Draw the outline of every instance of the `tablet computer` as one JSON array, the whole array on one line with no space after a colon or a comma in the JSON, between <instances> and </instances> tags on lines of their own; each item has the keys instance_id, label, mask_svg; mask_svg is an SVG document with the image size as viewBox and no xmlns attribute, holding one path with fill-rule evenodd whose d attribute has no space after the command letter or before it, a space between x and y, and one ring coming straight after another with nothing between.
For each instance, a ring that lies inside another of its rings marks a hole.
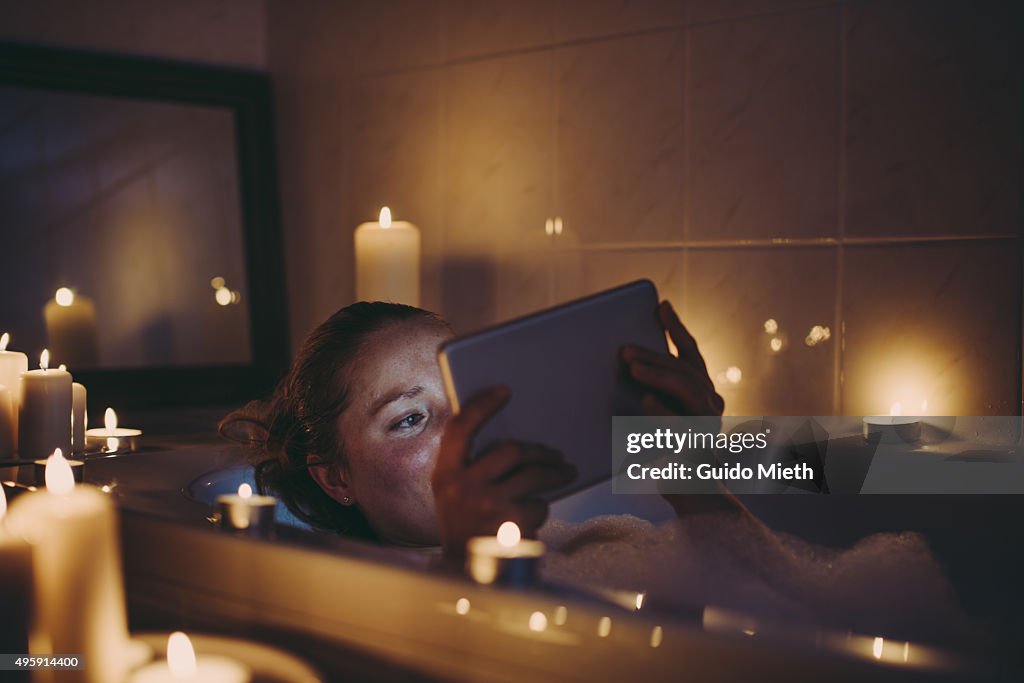
<instances>
[{"instance_id":1,"label":"tablet computer","mask_svg":"<svg viewBox=\"0 0 1024 683\"><path fill-rule=\"evenodd\" d=\"M658 293L650 280L640 280L448 341L439 350L439 361L448 398L456 414L465 401L484 389L504 383L512 391L508 404L479 431L473 445L473 458L492 442L508 439L540 443L559 450L577 469L578 477L568 486L541 496L552 501L612 477L612 417L616 415L642 415L639 389L632 384L620 359L620 347L630 344L668 353L666 339L657 314Z\"/></svg>"}]
</instances>

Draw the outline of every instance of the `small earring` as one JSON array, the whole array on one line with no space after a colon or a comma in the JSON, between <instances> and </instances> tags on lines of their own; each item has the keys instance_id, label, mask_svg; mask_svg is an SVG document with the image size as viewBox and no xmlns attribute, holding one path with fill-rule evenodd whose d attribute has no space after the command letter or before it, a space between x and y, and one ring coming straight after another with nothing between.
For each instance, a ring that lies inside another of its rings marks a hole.
<instances>
[{"instance_id":1,"label":"small earring","mask_svg":"<svg viewBox=\"0 0 1024 683\"><path fill-rule=\"evenodd\" d=\"M343 504L347 505L351 503L351 498L348 496L344 496L342 502Z\"/></svg>"}]
</instances>

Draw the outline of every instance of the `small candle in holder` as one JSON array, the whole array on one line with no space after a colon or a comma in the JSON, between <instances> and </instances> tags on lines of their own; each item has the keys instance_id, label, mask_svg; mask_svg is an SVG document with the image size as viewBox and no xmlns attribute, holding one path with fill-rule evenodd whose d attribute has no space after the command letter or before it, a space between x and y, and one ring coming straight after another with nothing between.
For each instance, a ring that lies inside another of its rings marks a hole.
<instances>
[{"instance_id":1,"label":"small candle in holder","mask_svg":"<svg viewBox=\"0 0 1024 683\"><path fill-rule=\"evenodd\" d=\"M179 631L171 634L168 639L166 661L151 663L135 671L130 677L130 683L246 683L252 679L250 670L237 660L225 656L209 654L196 655L191 641L185 633Z\"/></svg>"},{"instance_id":2,"label":"small candle in holder","mask_svg":"<svg viewBox=\"0 0 1024 683\"><path fill-rule=\"evenodd\" d=\"M109 452L121 450L135 451L137 446L137 438L142 435L142 430L119 427L116 412L108 406L104 414L104 427L85 430L86 446L103 448Z\"/></svg>"},{"instance_id":3,"label":"small candle in holder","mask_svg":"<svg viewBox=\"0 0 1024 683\"><path fill-rule=\"evenodd\" d=\"M921 440L921 418L916 416L901 416L902 408L901 402L895 402L890 409L890 416L865 416L862 421L863 435L865 439L872 440L877 439L884 443L902 443L915 444Z\"/></svg>"},{"instance_id":4,"label":"small candle in holder","mask_svg":"<svg viewBox=\"0 0 1024 683\"><path fill-rule=\"evenodd\" d=\"M64 370L49 368L50 353L45 348L40 355L40 369L25 372L21 374L18 441L20 458L41 458L59 448L64 452L71 453L72 376Z\"/></svg>"},{"instance_id":5,"label":"small candle in holder","mask_svg":"<svg viewBox=\"0 0 1024 683\"><path fill-rule=\"evenodd\" d=\"M62 451L58 447L49 458L34 461L35 480L37 486L45 486L45 472L51 458L59 458L65 461L71 469L73 481L77 483L82 483L84 479L85 462L77 460L70 460L64 459Z\"/></svg>"},{"instance_id":6,"label":"small candle in holder","mask_svg":"<svg viewBox=\"0 0 1024 683\"><path fill-rule=\"evenodd\" d=\"M499 528L496 536L480 536L470 539L467 544L466 568L474 580L481 584L528 585L534 580L539 562L545 552L545 545L538 540L522 539L520 529L514 522L506 521Z\"/></svg>"},{"instance_id":7,"label":"small candle in holder","mask_svg":"<svg viewBox=\"0 0 1024 683\"><path fill-rule=\"evenodd\" d=\"M224 494L217 497L217 502L220 512L221 528L243 532L249 535L257 536L267 534L272 527L277 500L274 496L254 495L251 487L248 483L244 483L239 486L237 494Z\"/></svg>"}]
</instances>

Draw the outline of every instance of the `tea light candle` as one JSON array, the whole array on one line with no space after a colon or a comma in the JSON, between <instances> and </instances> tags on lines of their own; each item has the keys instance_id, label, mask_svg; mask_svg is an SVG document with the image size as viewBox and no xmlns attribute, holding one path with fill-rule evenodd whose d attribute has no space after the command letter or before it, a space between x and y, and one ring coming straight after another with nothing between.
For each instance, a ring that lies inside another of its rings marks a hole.
<instances>
[{"instance_id":1,"label":"tea light candle","mask_svg":"<svg viewBox=\"0 0 1024 683\"><path fill-rule=\"evenodd\" d=\"M237 494L224 494L217 497L217 502L220 512L221 526L226 529L245 532L251 535L260 535L269 531L272 525L277 501L275 497L263 495L254 495L251 485L244 483L239 486Z\"/></svg>"},{"instance_id":2,"label":"tea light candle","mask_svg":"<svg viewBox=\"0 0 1024 683\"><path fill-rule=\"evenodd\" d=\"M35 616L30 636L30 652L34 654L77 653L83 656L86 668L74 679L88 682L121 681L126 671L129 651L116 510L110 497L87 485L75 485L68 462L57 452L49 460L45 475L46 490L21 495L12 503L7 525L9 530L32 544Z\"/></svg>"},{"instance_id":3,"label":"tea light candle","mask_svg":"<svg viewBox=\"0 0 1024 683\"><path fill-rule=\"evenodd\" d=\"M916 416L902 416L902 405L898 402L891 405L889 416L865 416L862 421L863 435L865 439L879 439L885 443L908 443L913 444L919 441L921 436L921 418Z\"/></svg>"},{"instance_id":4,"label":"tea light candle","mask_svg":"<svg viewBox=\"0 0 1024 683\"><path fill-rule=\"evenodd\" d=\"M122 448L133 451L136 447L136 438L142 435L142 430L119 427L116 412L108 406L104 414L104 427L85 430L86 444L90 446L106 447L108 451L118 450Z\"/></svg>"},{"instance_id":5,"label":"tea light candle","mask_svg":"<svg viewBox=\"0 0 1024 683\"><path fill-rule=\"evenodd\" d=\"M23 353L7 350L10 339L10 334L5 332L0 337L0 384L6 387L11 393L11 416L12 424L11 428L13 444L16 449L18 441L17 435L18 423L18 413L20 401L20 379L22 374L28 371L28 357ZM0 420L4 415L0 414Z\"/></svg>"},{"instance_id":6,"label":"tea light candle","mask_svg":"<svg viewBox=\"0 0 1024 683\"><path fill-rule=\"evenodd\" d=\"M49 459L34 461L35 479L37 487L45 485L45 475L46 469L50 461ZM71 468L73 480L77 483L82 483L84 480L84 462L76 460L66 460L67 464ZM60 449L56 449L53 455L63 457L63 453Z\"/></svg>"},{"instance_id":7,"label":"tea light candle","mask_svg":"<svg viewBox=\"0 0 1024 683\"><path fill-rule=\"evenodd\" d=\"M196 655L190 639L185 633L179 631L171 634L168 639L166 661L152 663L133 673L129 679L130 683L244 683L251 680L251 674L248 668L236 660L223 656L210 654Z\"/></svg>"},{"instance_id":8,"label":"tea light candle","mask_svg":"<svg viewBox=\"0 0 1024 683\"><path fill-rule=\"evenodd\" d=\"M25 540L7 531L5 523L7 505L6 496L2 486L0 486L0 605L3 605L4 614L0 622L0 652L11 653L23 653L28 651L29 618L31 607L32 575L31 548Z\"/></svg>"},{"instance_id":9,"label":"tea light candle","mask_svg":"<svg viewBox=\"0 0 1024 683\"><path fill-rule=\"evenodd\" d=\"M49 351L44 349L40 358L40 369L25 372L21 375L18 441L20 458L41 458L59 448L64 452L71 453L72 376L68 372L58 369L49 369Z\"/></svg>"},{"instance_id":10,"label":"tea light candle","mask_svg":"<svg viewBox=\"0 0 1024 683\"><path fill-rule=\"evenodd\" d=\"M373 301L387 301L419 306L420 236L418 228L411 223L403 221L392 222L390 208L382 207L378 222L365 222L356 227L355 237L356 300Z\"/></svg>"},{"instance_id":11,"label":"tea light candle","mask_svg":"<svg viewBox=\"0 0 1024 683\"><path fill-rule=\"evenodd\" d=\"M467 544L467 570L474 580L482 584L498 583L512 585L528 585L535 578L538 565L545 552L545 545L538 540L522 539L520 529L514 522L506 521L499 528L496 536L481 536L470 539Z\"/></svg>"}]
</instances>

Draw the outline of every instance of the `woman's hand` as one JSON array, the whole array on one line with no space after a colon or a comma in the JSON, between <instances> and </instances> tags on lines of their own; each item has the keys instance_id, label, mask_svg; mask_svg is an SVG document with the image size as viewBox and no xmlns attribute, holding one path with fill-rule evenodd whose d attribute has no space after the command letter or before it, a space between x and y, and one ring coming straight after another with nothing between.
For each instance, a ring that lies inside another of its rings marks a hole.
<instances>
[{"instance_id":1,"label":"woman's hand","mask_svg":"<svg viewBox=\"0 0 1024 683\"><path fill-rule=\"evenodd\" d=\"M445 427L438 457L432 477L433 493L442 543L447 554L462 555L469 538L478 535L494 535L502 522L510 520L517 524L525 537L533 536L548 516L548 503L536 496L542 492L557 489L571 482L576 474L575 467L566 463L559 452L541 445L510 441L497 442L478 458L470 461L472 439L481 427L506 404L510 394L505 387L496 387L480 393L467 402L459 414L451 417Z\"/></svg>"},{"instance_id":2,"label":"woman's hand","mask_svg":"<svg viewBox=\"0 0 1024 683\"><path fill-rule=\"evenodd\" d=\"M724 400L716 391L707 371L706 365L694 339L685 328L669 302L664 300L658 307L659 319L675 345L679 353L677 357L633 346L623 347L622 356L631 377L643 388L642 406L647 414L653 416L721 416L724 409Z\"/></svg>"},{"instance_id":3,"label":"woman's hand","mask_svg":"<svg viewBox=\"0 0 1024 683\"><path fill-rule=\"evenodd\" d=\"M724 409L724 400L715 390L704 360L699 351L695 340L684 327L670 303L664 300L658 307L659 319L675 345L680 356L676 357L632 346L623 348L622 356L631 376L643 389L642 406L649 416L701 416L720 417ZM680 517L696 513L724 510L746 512L742 503L718 483L709 483L708 492L692 494L662 494Z\"/></svg>"}]
</instances>

